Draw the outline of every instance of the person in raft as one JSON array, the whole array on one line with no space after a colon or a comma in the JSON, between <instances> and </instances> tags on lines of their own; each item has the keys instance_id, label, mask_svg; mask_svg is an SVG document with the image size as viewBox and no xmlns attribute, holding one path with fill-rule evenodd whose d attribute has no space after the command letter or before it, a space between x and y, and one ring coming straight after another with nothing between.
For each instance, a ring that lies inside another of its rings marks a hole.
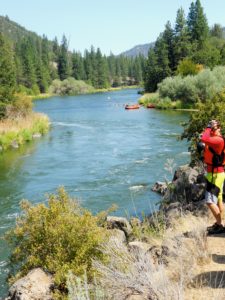
<instances>
[{"instance_id":1,"label":"person in raft","mask_svg":"<svg viewBox=\"0 0 225 300\"><path fill-rule=\"evenodd\" d=\"M216 221L212 226L207 227L208 234L213 234L225 232L225 228L222 223L223 203L223 186L225 177L224 168L225 161L224 154L224 149L225 145L224 143L224 139L221 134L220 122L213 120L209 122L207 127L202 134L201 141L205 144L204 153L204 162L206 163L207 167L206 181L207 181L206 187L205 198L206 203L208 207L212 213Z\"/></svg>"}]
</instances>

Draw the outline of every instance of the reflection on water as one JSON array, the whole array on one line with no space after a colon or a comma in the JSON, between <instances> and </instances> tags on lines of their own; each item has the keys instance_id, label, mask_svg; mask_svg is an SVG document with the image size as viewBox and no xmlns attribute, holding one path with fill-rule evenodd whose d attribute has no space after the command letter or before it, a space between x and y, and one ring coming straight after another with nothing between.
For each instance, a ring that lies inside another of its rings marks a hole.
<instances>
[{"instance_id":1,"label":"reflection on water","mask_svg":"<svg viewBox=\"0 0 225 300\"><path fill-rule=\"evenodd\" d=\"M122 91L72 97L56 97L35 102L35 110L46 113L50 117L51 123L51 131L44 137L18 150L11 151L0 155L0 183L1 193L0 198L1 204L0 235L15 222L15 218L19 211L19 203L24 197L34 203L45 201L45 194L55 192L59 186L64 185L69 194L80 199L81 204L95 212L108 208L115 202L118 206L117 215L140 215L142 211L149 213L159 199L159 195L151 193L151 186L158 180L163 181L166 177L172 177L163 168L168 158L175 159L177 166L190 160L185 142L178 142L177 138L182 131L180 123L188 118L188 113L142 109L131 111L124 110L125 103L136 103L139 96L136 90L124 90ZM6 262L8 250L1 240L0 245L0 281L3 295L5 288L4 280L6 276L7 268Z\"/></svg>"}]
</instances>

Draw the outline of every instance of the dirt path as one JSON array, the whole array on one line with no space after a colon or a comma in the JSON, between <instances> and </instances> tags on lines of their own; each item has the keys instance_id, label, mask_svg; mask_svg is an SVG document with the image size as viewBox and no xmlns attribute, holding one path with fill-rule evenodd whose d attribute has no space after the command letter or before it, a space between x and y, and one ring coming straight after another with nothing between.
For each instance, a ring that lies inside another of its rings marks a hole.
<instances>
[{"instance_id":1,"label":"dirt path","mask_svg":"<svg viewBox=\"0 0 225 300\"><path fill-rule=\"evenodd\" d=\"M212 236L208 236L207 239L208 246L208 250L211 256L209 263L204 265L200 267L196 271L196 276L193 283L194 287L190 288L186 291L186 295L185 300L225 300L225 232L224 234L220 234Z\"/></svg>"}]
</instances>

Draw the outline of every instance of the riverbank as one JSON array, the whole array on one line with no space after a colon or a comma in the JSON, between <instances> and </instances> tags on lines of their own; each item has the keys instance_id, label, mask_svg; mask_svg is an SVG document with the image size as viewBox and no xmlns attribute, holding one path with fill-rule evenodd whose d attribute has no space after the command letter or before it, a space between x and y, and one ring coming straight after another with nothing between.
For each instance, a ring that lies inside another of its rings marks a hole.
<instances>
[{"instance_id":1,"label":"riverbank","mask_svg":"<svg viewBox=\"0 0 225 300\"><path fill-rule=\"evenodd\" d=\"M161 99L160 98L158 93L157 92L155 93L146 93L141 96L138 101L139 103L140 104L146 107L150 104L154 106L154 108L159 109L169 109L181 111L191 111L189 112L195 111L199 111L193 107L190 106L192 105L188 105L184 106L180 100L175 101L171 101L169 98Z\"/></svg>"},{"instance_id":2,"label":"riverbank","mask_svg":"<svg viewBox=\"0 0 225 300\"><path fill-rule=\"evenodd\" d=\"M4 119L0 121L0 151L4 151L10 148L17 148L21 145L30 141L46 133L49 129L50 124L49 120L47 116L39 113L31 112L25 117L21 117L14 119Z\"/></svg>"},{"instance_id":3,"label":"riverbank","mask_svg":"<svg viewBox=\"0 0 225 300\"><path fill-rule=\"evenodd\" d=\"M65 191L61 190L57 196L52 196L48 206L40 204L35 207L24 204L23 208L27 213L14 231L14 235L19 238L16 251L17 259L19 254L28 268L23 268L25 277L15 282L10 289L10 295L6 300L12 300L14 296L38 299L52 299L51 294L54 290L54 299L80 299L83 293L89 296L101 294L104 299L137 299L151 299L164 300L166 294L166 299L204 299L214 299L217 295L219 299L223 299L225 288L223 277L224 250L223 243L224 233L219 236L206 236L206 227L213 221L200 199L194 201L190 198L183 199L182 193L166 202L159 212L145 218L141 221L137 218L128 219L108 215L109 212L103 212L95 217L75 205L76 209L71 209L71 203ZM197 169L185 166L175 172L175 185L180 188L182 180L184 190L191 185L197 184ZM87 266L86 270L90 275L90 270L95 272L94 282L80 270L76 264L76 257L69 252L75 249L79 260L83 254L82 262ZM87 245L74 238L78 236L86 241L86 234L89 240ZM48 261L42 265L45 258L41 253L48 253ZM89 260L92 255L91 265L84 262ZM101 252L103 256L96 253L96 249ZM188 183L185 177L192 179ZM68 226L70 226L70 234L68 234ZM74 230L76 231L76 235L71 234ZM64 251L63 245L68 245ZM58 223L57 230L54 223ZM85 248L91 245L92 249ZM69 256L66 262L65 255ZM47 251L50 246L52 251ZM28 255L23 255L25 250ZM86 250L90 255L85 255ZM63 255L63 261L59 255ZM64 263L70 268L64 267ZM61 286L58 281L60 277ZM56 250L58 255L54 255Z\"/></svg>"},{"instance_id":4,"label":"riverbank","mask_svg":"<svg viewBox=\"0 0 225 300\"><path fill-rule=\"evenodd\" d=\"M87 93L82 93L85 94L90 94L101 93L114 91L118 91L126 89L135 89L140 88L139 86L135 85L131 86L129 86L113 87L102 89L94 89L93 87L93 90ZM51 93L43 93L41 94L29 96L27 96L33 100L37 100L50 98L56 96L61 96L63 95L59 95Z\"/></svg>"}]
</instances>

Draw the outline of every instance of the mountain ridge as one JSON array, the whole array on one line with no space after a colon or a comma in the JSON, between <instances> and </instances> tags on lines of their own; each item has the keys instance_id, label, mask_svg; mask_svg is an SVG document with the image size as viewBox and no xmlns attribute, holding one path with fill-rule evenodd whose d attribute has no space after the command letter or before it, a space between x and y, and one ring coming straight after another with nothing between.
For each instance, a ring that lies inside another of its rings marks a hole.
<instances>
[{"instance_id":1,"label":"mountain ridge","mask_svg":"<svg viewBox=\"0 0 225 300\"><path fill-rule=\"evenodd\" d=\"M142 56L147 57L148 55L148 53L149 49L154 47L155 43L156 42L150 42L152 43L140 44L135 46L130 49L123 52L118 55L121 55L131 57L135 57L139 55L144 55Z\"/></svg>"},{"instance_id":2,"label":"mountain ridge","mask_svg":"<svg viewBox=\"0 0 225 300\"><path fill-rule=\"evenodd\" d=\"M14 42L16 42L23 37L34 36L38 39L43 38L44 34L41 36L34 32L27 29L16 22L12 20L7 16L1 16L0 14L0 32L1 32L10 40ZM144 55L142 56L147 57L149 49L154 46L154 42L151 43L141 44L135 46L130 49L126 50L118 55L116 56L120 56L135 57L139 55Z\"/></svg>"}]
</instances>

